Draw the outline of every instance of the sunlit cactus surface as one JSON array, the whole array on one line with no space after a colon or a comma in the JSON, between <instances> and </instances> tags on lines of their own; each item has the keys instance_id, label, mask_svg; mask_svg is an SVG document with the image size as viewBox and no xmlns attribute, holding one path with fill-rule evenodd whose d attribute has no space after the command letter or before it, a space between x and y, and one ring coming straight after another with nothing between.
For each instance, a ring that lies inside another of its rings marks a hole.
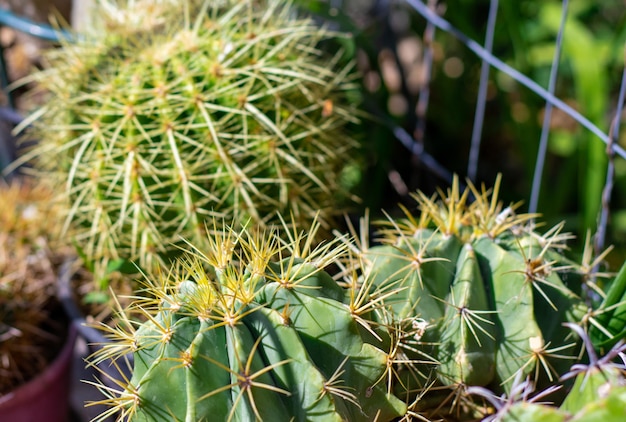
<instances>
[{"instance_id":1,"label":"sunlit cactus surface","mask_svg":"<svg viewBox=\"0 0 626 422\"><path fill-rule=\"evenodd\" d=\"M473 399L463 392L469 386L486 386L496 393L509 391L516 376L527 377L538 385L550 385L583 355L580 342L563 324L569 322L588 328L596 323L603 308L587 304L582 293L593 288L601 292L593 281L604 274L597 272L604 254L592 260L589 245L580 264L566 258L567 242L572 236L562 232L562 225L540 232L536 215L516 214L517 203L506 207L498 199L499 178L493 190L471 186L461 192L457 179L448 191L429 197L421 193L414 195L420 212L415 215L405 209L405 218L391 219L381 224L380 231L383 245L369 247L363 241L358 251L366 263L366 271L371 274L371 290L380 293L391 290L395 292L383 301L391 310L402 337L396 354L411 362L398 368L399 389L413 397L420 392L426 395L415 407L423 409L433 406L442 409L472 407Z\"/></svg>"},{"instance_id":2,"label":"sunlit cactus surface","mask_svg":"<svg viewBox=\"0 0 626 422\"><path fill-rule=\"evenodd\" d=\"M365 342L363 333L372 330L364 316L371 308L362 300L363 292L355 283L352 290L341 287L323 268L336 263L345 251L336 242L314 247L310 244L318 227L314 226L308 237L291 231L285 243L276 232L217 230L209 239L209 248L202 250L195 248L182 258L180 265L161 279L149 281L144 292L146 299L139 300L129 308L132 314L138 311L146 321L137 327L128 320L115 328L103 326L113 340L92 358L92 362L115 359L128 352L134 353L134 365L132 377L119 393L106 390L109 397L101 401L112 407L100 417L112 414L138 421L198 421L202 420L239 421L263 420L268 421L308 420L331 421L388 421L403 416L406 411L405 403L388 392L386 380L392 363L381 341Z\"/></svg>"}]
</instances>

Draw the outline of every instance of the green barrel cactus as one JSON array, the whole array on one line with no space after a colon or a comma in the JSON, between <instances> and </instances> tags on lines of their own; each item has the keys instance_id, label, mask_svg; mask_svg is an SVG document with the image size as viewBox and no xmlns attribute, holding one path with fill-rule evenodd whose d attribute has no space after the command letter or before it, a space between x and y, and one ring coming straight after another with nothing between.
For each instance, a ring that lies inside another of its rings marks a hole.
<instances>
[{"instance_id":1,"label":"green barrel cactus","mask_svg":"<svg viewBox=\"0 0 626 422\"><path fill-rule=\"evenodd\" d=\"M358 144L348 136L347 126L357 121L355 71L343 48L330 55L321 50L319 44L330 39L348 46L350 38L318 27L310 19L299 19L290 1L202 0L167 1L145 0L124 7L141 5L141 17L109 1L95 9L95 29L46 54L44 70L31 77L47 95L45 103L25 122L34 124L33 134L42 142L26 157L33 157L44 178L61 191L67 210L67 226L80 249L102 269L115 260L126 259L147 270L155 262L165 262L177 253L182 238L198 243L204 236L204 221L213 218L265 226L277 223L279 214L292 215L295 224L307 227L316 215L326 225L351 202L346 173L354 161Z\"/></svg>"},{"instance_id":2,"label":"green barrel cactus","mask_svg":"<svg viewBox=\"0 0 626 422\"><path fill-rule=\"evenodd\" d=\"M381 229L382 245L362 248L360 252L367 264L373 292L396 291L384 300L404 334L399 349L413 365L406 365L398 371L402 388L415 392L428 390L461 405L468 386L486 386L495 391L507 391L517 375L530 376L536 383L551 382L568 369L580 352L580 344L562 324L567 321L580 322L588 310L581 297L581 287L588 277L581 268L562 254L569 236L561 232L561 225L541 234L535 230L535 215L515 214L515 205L505 207L497 200L499 178L493 191L471 187L460 193L456 179L450 190L430 198L421 193L415 196L421 212L418 218L406 210L406 218L389 220ZM427 393L416 408L423 408L433 404Z\"/></svg>"},{"instance_id":3,"label":"green barrel cactus","mask_svg":"<svg viewBox=\"0 0 626 422\"><path fill-rule=\"evenodd\" d=\"M251 421L255 420L278 421L300 420L339 421L387 421L405 415L406 404L388 392L384 379L389 367L388 354L378 345L364 342L360 326L366 323L349 303L343 303L347 293L323 268L343 253L331 243L311 250L311 243L299 235L284 244L277 234L245 231L236 233L227 229L210 238L211 249L195 251L183 257L180 264L165 280L147 284L146 293L157 300L141 299L129 309L141 313L146 321L135 330L130 323L107 329L115 341L106 345L92 361L97 362L133 351L134 366L131 378L125 388L102 402L114 405L102 418L112 413L138 421Z\"/></svg>"}]
</instances>

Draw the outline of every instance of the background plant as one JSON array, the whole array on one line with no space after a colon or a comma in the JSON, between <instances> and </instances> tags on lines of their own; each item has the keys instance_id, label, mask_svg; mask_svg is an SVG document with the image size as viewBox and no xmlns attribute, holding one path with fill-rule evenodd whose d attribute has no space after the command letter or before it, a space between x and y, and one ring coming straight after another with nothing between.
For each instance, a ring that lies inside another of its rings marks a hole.
<instances>
[{"instance_id":1,"label":"background plant","mask_svg":"<svg viewBox=\"0 0 626 422\"><path fill-rule=\"evenodd\" d=\"M482 62L479 57L448 32L432 27L414 7L416 3L425 4L461 31L463 35L483 46L487 43L490 8L497 2L496 17L493 32L493 56L548 89L552 60L557 48L561 50L554 94L593 122L605 133L609 133L618 95L625 37L623 6L619 1L594 2L588 1L565 2L557 0L508 2L480 1L433 1L357 2L348 0L332 2L302 0L305 4L325 20L355 33L366 101L370 110L380 118L380 123L372 132L372 155L368 186L378 193L371 204L374 214L391 202L411 204L410 193L418 189L431 194L439 186L450 183L453 173L470 176L475 183L490 182L498 172L503 174L502 197L509 203L523 199L528 207L546 107L546 99L527 89L512 74L490 67L485 87L485 114L479 138L482 142L476 175L469 175L470 150L478 104ZM606 145L567 114L555 107L548 128L548 148L538 206L545 220L552 225L566 220L566 230L576 233L579 240L584 239L588 229L595 233L607 171ZM620 252L609 257L619 267L624 256L622 251L623 159L615 159L615 178L607 243L613 243ZM557 42L562 10L566 2L568 9L561 43ZM582 251L582 242L573 241L572 247ZM621 133L618 143L623 144Z\"/></svg>"},{"instance_id":2,"label":"background plant","mask_svg":"<svg viewBox=\"0 0 626 422\"><path fill-rule=\"evenodd\" d=\"M219 3L191 0L179 4L170 2L142 2L142 25L129 25L126 10L104 10L100 29L47 54L45 69L31 77L49 96L44 106L34 112L25 124L34 123L34 135L42 140L36 150L25 158L35 157L44 179L63 189L61 195L67 211L67 229L88 262L92 262L99 277L123 261L132 261L149 270L155 262L175 256L181 237L198 242L203 239L205 218L265 225L276 224L278 213L293 214L295 224L307 224L317 215L325 225L351 200L349 189L355 182L348 177L358 146L345 132L346 125L356 122L355 98L350 98L355 75L342 50L328 56L317 48L322 40L342 36L317 27L311 21L296 18L290 4L271 0L262 3L231 1Z\"/></svg>"}]
</instances>

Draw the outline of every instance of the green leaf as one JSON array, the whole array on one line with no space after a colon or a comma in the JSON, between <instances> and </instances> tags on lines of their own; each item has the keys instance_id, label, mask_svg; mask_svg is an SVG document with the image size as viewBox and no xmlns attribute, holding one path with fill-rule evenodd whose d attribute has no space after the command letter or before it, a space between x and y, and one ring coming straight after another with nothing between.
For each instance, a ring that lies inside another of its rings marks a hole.
<instances>
[{"instance_id":1,"label":"green leaf","mask_svg":"<svg viewBox=\"0 0 626 422\"><path fill-rule=\"evenodd\" d=\"M626 334L626 263L624 263L619 272L611 284L605 298L599 308L597 315L597 319L600 325L611 334L610 338L601 330L597 327L592 325L590 329L590 336L595 348L611 347L614 344Z\"/></svg>"},{"instance_id":2,"label":"green leaf","mask_svg":"<svg viewBox=\"0 0 626 422\"><path fill-rule=\"evenodd\" d=\"M106 303L111 299L108 293L104 291L93 291L86 293L82 300L86 304L104 304Z\"/></svg>"},{"instance_id":3,"label":"green leaf","mask_svg":"<svg viewBox=\"0 0 626 422\"><path fill-rule=\"evenodd\" d=\"M137 266L132 262L126 259L116 259L108 262L105 273L107 276L115 272L119 272L123 274L135 274L139 271Z\"/></svg>"}]
</instances>

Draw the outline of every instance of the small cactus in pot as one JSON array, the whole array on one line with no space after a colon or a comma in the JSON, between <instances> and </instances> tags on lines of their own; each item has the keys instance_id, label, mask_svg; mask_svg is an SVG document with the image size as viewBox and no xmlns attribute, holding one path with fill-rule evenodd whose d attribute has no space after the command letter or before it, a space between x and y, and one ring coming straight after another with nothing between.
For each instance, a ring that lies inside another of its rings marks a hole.
<instances>
[{"instance_id":1,"label":"small cactus in pot","mask_svg":"<svg viewBox=\"0 0 626 422\"><path fill-rule=\"evenodd\" d=\"M114 260L132 261L147 271L157 262L166 262L177 254L182 238L198 243L204 238L204 220L215 218L264 226L278 223L278 213L293 213L295 223L308 226L317 213L325 225L351 201L349 191L340 183L344 170L352 164L357 145L345 132L358 113L348 99L354 91L355 73L341 51L329 56L317 47L323 39L344 37L315 26L311 20L297 18L291 3L276 0L252 1L231 0L219 2L195 0L164 2L143 0L147 16L142 25L130 27L124 23L132 14L106 9L101 28L49 53L45 59L46 69L30 77L49 95L47 102L28 119L41 143L30 155L50 182L64 191L62 196L67 212L67 228L84 255L95 262L102 272Z\"/></svg>"},{"instance_id":2,"label":"small cactus in pot","mask_svg":"<svg viewBox=\"0 0 626 422\"><path fill-rule=\"evenodd\" d=\"M134 353L133 375L120 392L112 393L102 402L112 405L110 413L140 421L202 420L247 421L257 420L384 421L401 417L406 412L406 404L388 392L384 380L389 367L389 356L378 342L365 342L362 329L369 324L346 297L360 296L359 291L351 296L323 268L338 261L344 253L343 247L331 243L313 248L311 242L319 225L315 225L307 238L287 230L289 241L284 241L275 231L218 229L209 238L207 249L193 248L167 276L147 283L145 291L151 299L140 299L128 309L143 315L145 322L135 329L132 323L121 322L117 328L103 326L113 340L91 359L96 362L120 356L129 351Z\"/></svg>"},{"instance_id":3,"label":"small cactus in pot","mask_svg":"<svg viewBox=\"0 0 626 422\"><path fill-rule=\"evenodd\" d=\"M26 180L14 179L10 184L0 181L0 195L2 202L0 209L0 396L4 396L41 373L52 361L62 345L68 330L67 317L63 315L62 308L55 295L55 273L63 259L64 247L49 244L55 233L61 230L56 207L50 207L51 192Z\"/></svg>"}]
</instances>

